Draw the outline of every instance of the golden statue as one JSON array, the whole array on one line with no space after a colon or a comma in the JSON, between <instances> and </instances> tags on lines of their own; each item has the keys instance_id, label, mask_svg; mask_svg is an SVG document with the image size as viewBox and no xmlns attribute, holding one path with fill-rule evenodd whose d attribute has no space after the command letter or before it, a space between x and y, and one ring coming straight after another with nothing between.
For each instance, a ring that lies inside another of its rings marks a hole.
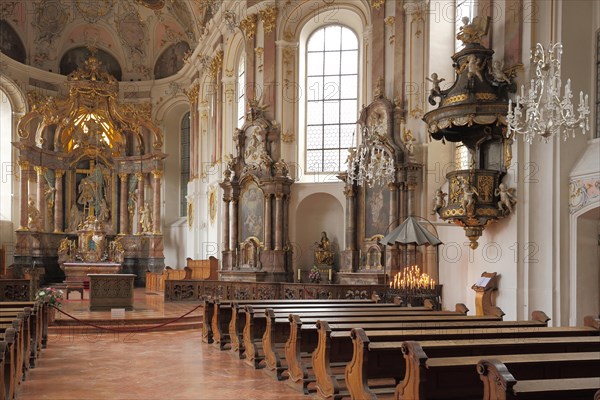
<instances>
[{"instance_id":1,"label":"golden statue","mask_svg":"<svg viewBox=\"0 0 600 400\"><path fill-rule=\"evenodd\" d=\"M325 231L321 232L321 238L320 242L315 242L316 249L315 252L315 263L318 265L333 265L334 261L334 254L331 250L330 242Z\"/></svg>"},{"instance_id":2,"label":"golden statue","mask_svg":"<svg viewBox=\"0 0 600 400\"><path fill-rule=\"evenodd\" d=\"M146 203L141 207L140 211L140 222L142 229L142 233L151 233L152 231L152 222L151 213L152 211L150 206L148 202L144 202Z\"/></svg>"},{"instance_id":3,"label":"golden statue","mask_svg":"<svg viewBox=\"0 0 600 400\"><path fill-rule=\"evenodd\" d=\"M30 198L28 202L27 214L28 216L28 228L33 231L42 231L43 229L41 216L40 212L35 205L33 198Z\"/></svg>"}]
</instances>

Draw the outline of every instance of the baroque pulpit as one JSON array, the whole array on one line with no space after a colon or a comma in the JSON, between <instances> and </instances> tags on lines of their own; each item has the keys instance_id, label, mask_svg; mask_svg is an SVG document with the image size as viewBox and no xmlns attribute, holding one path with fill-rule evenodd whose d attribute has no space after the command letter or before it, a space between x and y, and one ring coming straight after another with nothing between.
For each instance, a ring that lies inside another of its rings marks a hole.
<instances>
[{"instance_id":1,"label":"baroque pulpit","mask_svg":"<svg viewBox=\"0 0 600 400\"><path fill-rule=\"evenodd\" d=\"M158 270L164 267L163 244L161 229L161 179L165 154L161 152L163 136L160 130L152 121L150 104L118 102L119 83L105 71L97 59L92 55L82 67L67 77L69 96L62 98L46 97L33 92L28 94L29 110L20 120L18 126L19 141L13 143L19 152L21 204L20 226L17 232L15 263L18 268L25 268L36 263L44 266L46 282L56 282L65 277L58 263L73 262L115 263L115 248L123 249L119 257L123 272L137 274L137 285L142 285L146 270ZM94 238L102 237L102 242L80 243L92 226ZM30 182L35 183L33 190L30 194Z\"/></svg>"},{"instance_id":2,"label":"baroque pulpit","mask_svg":"<svg viewBox=\"0 0 600 400\"><path fill-rule=\"evenodd\" d=\"M293 182L289 175L288 165L280 157L280 132L277 124L268 120L265 116L265 107L250 99L249 108L244 125L234 133L237 156L231 156L223 180L220 184L223 190L223 231L221 280L276 282L292 281L293 277L291 266L291 247L289 243L288 224L290 188Z\"/></svg>"}]
</instances>

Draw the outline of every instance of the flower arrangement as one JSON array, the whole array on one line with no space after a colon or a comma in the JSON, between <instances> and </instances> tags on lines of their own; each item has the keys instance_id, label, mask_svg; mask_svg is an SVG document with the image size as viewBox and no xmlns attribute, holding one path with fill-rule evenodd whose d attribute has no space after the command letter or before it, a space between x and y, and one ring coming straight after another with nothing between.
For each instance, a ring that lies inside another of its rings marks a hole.
<instances>
[{"instance_id":1,"label":"flower arrangement","mask_svg":"<svg viewBox=\"0 0 600 400\"><path fill-rule=\"evenodd\" d=\"M57 307L61 307L61 300L63 300L63 290L57 289L51 287L47 287L39 290L36 294L36 300L42 300L50 305Z\"/></svg>"},{"instance_id":2,"label":"flower arrangement","mask_svg":"<svg viewBox=\"0 0 600 400\"><path fill-rule=\"evenodd\" d=\"M319 283L321 280L321 275L319 269L315 266L313 266L308 275L310 281L314 283Z\"/></svg>"}]
</instances>

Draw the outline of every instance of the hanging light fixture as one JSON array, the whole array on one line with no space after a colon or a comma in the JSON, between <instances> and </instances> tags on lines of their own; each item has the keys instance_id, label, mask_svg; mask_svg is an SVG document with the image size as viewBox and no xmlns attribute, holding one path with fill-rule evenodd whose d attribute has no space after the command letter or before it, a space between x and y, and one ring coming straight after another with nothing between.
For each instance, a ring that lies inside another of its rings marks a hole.
<instances>
[{"instance_id":1,"label":"hanging light fixture","mask_svg":"<svg viewBox=\"0 0 600 400\"><path fill-rule=\"evenodd\" d=\"M385 145L388 138L384 135L380 134L378 129L374 129L374 127L365 125L363 128L363 142L355 149L351 149L348 162L348 178L360 186L366 183L370 187L387 184L394 181L395 173L394 158L389 149Z\"/></svg>"},{"instance_id":2,"label":"hanging light fixture","mask_svg":"<svg viewBox=\"0 0 600 400\"><path fill-rule=\"evenodd\" d=\"M523 135L524 141L531 144L536 136L547 142L555 135L563 131L563 140L567 139L571 134L574 138L574 131L579 127L584 135L589 129L589 108L588 95L581 92L579 98L578 116L576 116L572 100L572 95L570 78L566 83L562 99L559 97L562 89L561 72L561 57L563 47L561 43L550 44L547 51L539 42L531 55L532 66L535 70L535 78L531 79L527 89L522 84L520 95L516 97L515 106L510 100L507 118L509 136L516 132Z\"/></svg>"}]
</instances>

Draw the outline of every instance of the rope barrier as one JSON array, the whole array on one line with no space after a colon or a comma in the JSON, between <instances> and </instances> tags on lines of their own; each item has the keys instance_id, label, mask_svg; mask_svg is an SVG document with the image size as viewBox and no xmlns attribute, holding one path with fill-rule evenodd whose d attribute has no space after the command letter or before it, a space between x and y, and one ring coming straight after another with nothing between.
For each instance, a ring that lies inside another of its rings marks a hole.
<instances>
[{"instance_id":1,"label":"rope barrier","mask_svg":"<svg viewBox=\"0 0 600 400\"><path fill-rule=\"evenodd\" d=\"M148 331L160 328L167 325L177 322L198 309L203 306L201 304L184 314L170 321L154 326L136 329L129 329L131 328L124 329L112 328L110 327L97 325L89 322L84 321L58 308L53 305L49 305L62 314L83 325L89 326L98 329L113 332L136 333Z\"/></svg>"}]
</instances>

